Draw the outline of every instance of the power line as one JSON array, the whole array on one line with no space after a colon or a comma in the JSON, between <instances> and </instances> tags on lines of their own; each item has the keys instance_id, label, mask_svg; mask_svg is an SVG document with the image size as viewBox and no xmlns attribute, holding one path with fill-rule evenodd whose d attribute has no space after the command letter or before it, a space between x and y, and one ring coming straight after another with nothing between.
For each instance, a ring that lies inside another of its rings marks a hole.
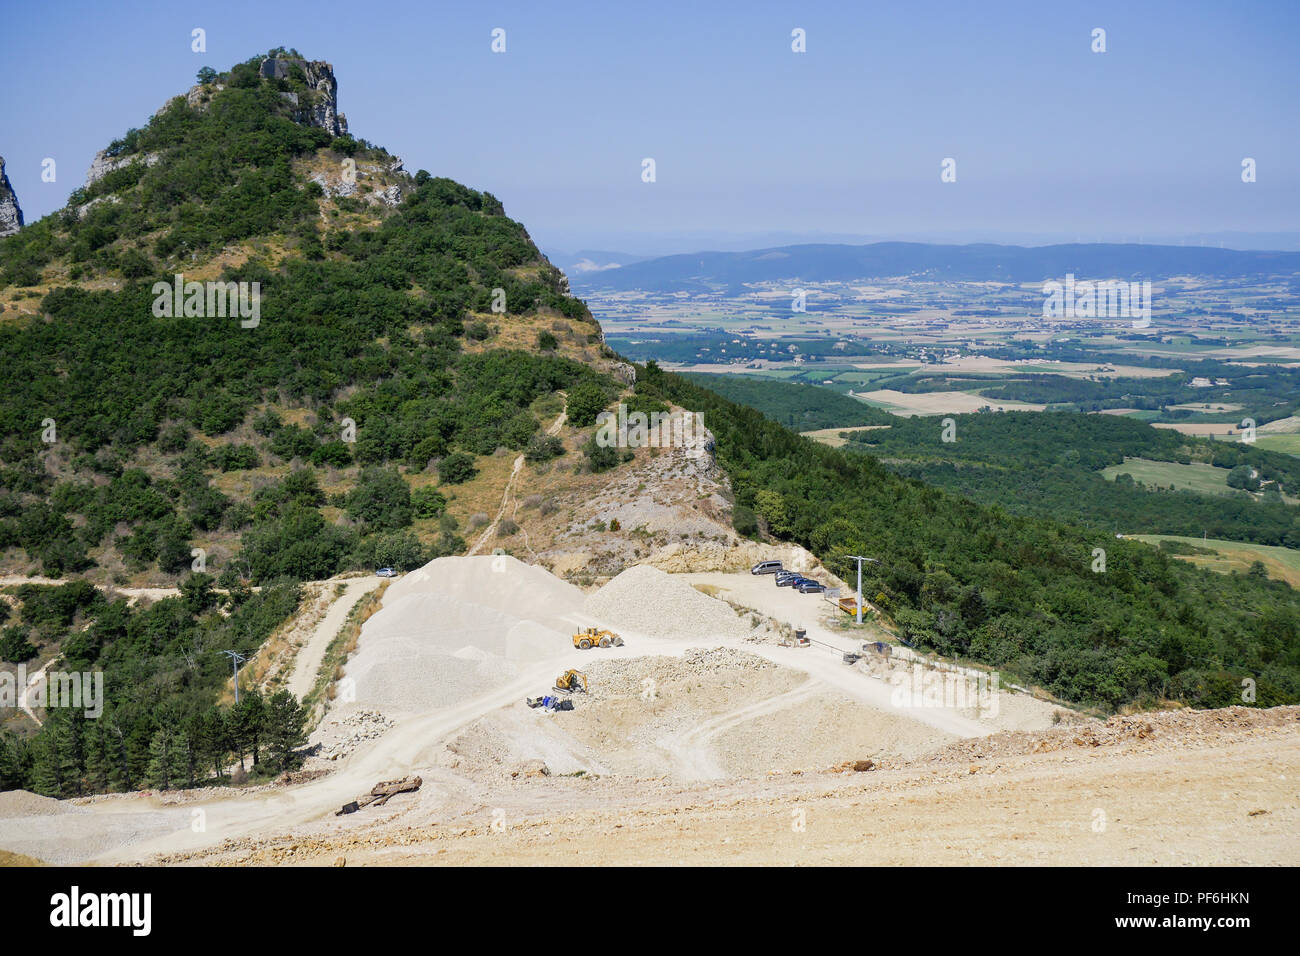
<instances>
[{"instance_id":1,"label":"power line","mask_svg":"<svg viewBox=\"0 0 1300 956\"><path fill-rule=\"evenodd\" d=\"M860 556L856 555L846 555L845 558L849 560L853 560L857 562L856 619L856 624L860 625L862 622L862 608L863 604L862 585L862 564L865 562L869 563L880 564L880 559Z\"/></svg>"},{"instance_id":2,"label":"power line","mask_svg":"<svg viewBox=\"0 0 1300 956\"><path fill-rule=\"evenodd\" d=\"M246 662L249 658L234 650L224 650L219 652L225 654L231 658L232 662L234 680L235 700L237 706L239 702L238 668L241 663Z\"/></svg>"}]
</instances>

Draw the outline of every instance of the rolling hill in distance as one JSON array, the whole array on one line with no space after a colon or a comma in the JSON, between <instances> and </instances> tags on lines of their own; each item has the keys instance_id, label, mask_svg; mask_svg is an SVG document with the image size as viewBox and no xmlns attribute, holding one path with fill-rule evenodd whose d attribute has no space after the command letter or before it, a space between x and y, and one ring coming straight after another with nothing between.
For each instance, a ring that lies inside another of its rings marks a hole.
<instances>
[{"instance_id":1,"label":"rolling hill in distance","mask_svg":"<svg viewBox=\"0 0 1300 956\"><path fill-rule=\"evenodd\" d=\"M742 252L702 252L659 257L599 270L573 273L571 280L582 290L681 292L791 279L813 282L848 281L912 276L938 280L1029 282L1059 279L1071 273L1081 277L1131 279L1194 275L1223 278L1300 273L1300 253L1138 244L1068 244L1032 247L989 244L949 245L903 242L881 242L864 245L815 244L775 247Z\"/></svg>"}]
</instances>

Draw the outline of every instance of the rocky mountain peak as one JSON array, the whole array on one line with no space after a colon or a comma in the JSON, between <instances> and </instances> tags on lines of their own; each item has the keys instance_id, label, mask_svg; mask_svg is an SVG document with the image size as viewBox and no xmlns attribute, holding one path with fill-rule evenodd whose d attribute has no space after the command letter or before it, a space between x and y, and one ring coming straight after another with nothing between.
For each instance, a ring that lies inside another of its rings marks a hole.
<instances>
[{"instance_id":1,"label":"rocky mountain peak","mask_svg":"<svg viewBox=\"0 0 1300 956\"><path fill-rule=\"evenodd\" d=\"M347 135L348 129L346 116L338 111L337 98L337 84L331 63L288 57L266 57L260 64L260 74L267 79L284 79L289 76L291 67L296 66L302 70L308 87L316 94L310 103L303 103L296 118L300 121L324 129L333 136ZM295 106L299 106L297 93L283 93Z\"/></svg>"},{"instance_id":2,"label":"rocky mountain peak","mask_svg":"<svg viewBox=\"0 0 1300 956\"><path fill-rule=\"evenodd\" d=\"M19 231L24 224L23 214L12 186L5 173L5 163L3 157L0 157L0 237L11 235Z\"/></svg>"}]
</instances>

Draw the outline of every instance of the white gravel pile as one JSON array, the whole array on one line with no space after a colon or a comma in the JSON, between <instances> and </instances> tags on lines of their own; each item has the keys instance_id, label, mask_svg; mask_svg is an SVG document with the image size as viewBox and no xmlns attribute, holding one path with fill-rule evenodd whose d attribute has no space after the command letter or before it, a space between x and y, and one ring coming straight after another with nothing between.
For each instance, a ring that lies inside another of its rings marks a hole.
<instances>
[{"instance_id":1,"label":"white gravel pile","mask_svg":"<svg viewBox=\"0 0 1300 956\"><path fill-rule=\"evenodd\" d=\"M39 795L25 790L16 790L0 793L0 818L22 818L75 812L76 808L71 805L56 799Z\"/></svg>"},{"instance_id":2,"label":"white gravel pile","mask_svg":"<svg viewBox=\"0 0 1300 956\"><path fill-rule=\"evenodd\" d=\"M736 648L688 648L681 657L654 656L614 659L597 661L586 669L590 682L590 699L633 697L641 698L648 686L647 679L658 685L671 681L705 680L718 681L724 686L727 679L741 676L747 671L776 669L778 664Z\"/></svg>"},{"instance_id":3,"label":"white gravel pile","mask_svg":"<svg viewBox=\"0 0 1300 956\"><path fill-rule=\"evenodd\" d=\"M571 638L583 601L582 591L545 571L507 556L442 557L395 582L385 594L383 608L364 624L355 655L346 664L346 675L354 681L356 706L396 716L455 704L490 691L518 675L522 665L571 651Z\"/></svg>"},{"instance_id":4,"label":"white gravel pile","mask_svg":"<svg viewBox=\"0 0 1300 956\"><path fill-rule=\"evenodd\" d=\"M638 565L627 569L586 599L583 610L614 628L661 639L712 638L745 638L750 630L748 618L740 616L726 603L705 595L686 582L647 565Z\"/></svg>"}]
</instances>

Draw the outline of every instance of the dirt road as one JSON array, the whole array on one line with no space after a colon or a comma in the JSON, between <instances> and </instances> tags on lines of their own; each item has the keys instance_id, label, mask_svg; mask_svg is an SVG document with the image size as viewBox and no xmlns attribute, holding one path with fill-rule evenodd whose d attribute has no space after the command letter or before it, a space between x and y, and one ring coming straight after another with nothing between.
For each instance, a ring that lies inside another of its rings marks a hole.
<instances>
[{"instance_id":1,"label":"dirt road","mask_svg":"<svg viewBox=\"0 0 1300 956\"><path fill-rule=\"evenodd\" d=\"M503 493L501 503L497 513L491 522L466 553L469 556L477 555L491 541L512 503L514 507L512 514L517 514L518 504L513 498L513 489L525 463L525 456L521 454L514 461L511 473ZM556 436L567 419L567 412L562 411L546 430L548 436ZM527 544L527 536L525 531L525 540Z\"/></svg>"},{"instance_id":2,"label":"dirt road","mask_svg":"<svg viewBox=\"0 0 1300 956\"><path fill-rule=\"evenodd\" d=\"M287 688L294 696L301 700L313 689L327 648L344 624L350 611L362 597L375 589L384 579L371 575L363 577L343 579L339 582L346 586L346 591L334 600L324 618L318 623L307 641L298 651L294 661L294 668L289 680Z\"/></svg>"}]
</instances>

